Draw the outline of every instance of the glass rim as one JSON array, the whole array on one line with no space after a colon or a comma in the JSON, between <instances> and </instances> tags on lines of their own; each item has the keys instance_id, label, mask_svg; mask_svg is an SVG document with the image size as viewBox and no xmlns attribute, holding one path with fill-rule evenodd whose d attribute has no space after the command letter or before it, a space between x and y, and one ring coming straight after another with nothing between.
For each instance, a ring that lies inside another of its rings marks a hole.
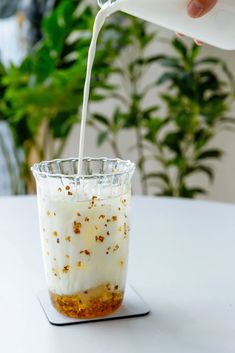
<instances>
[{"instance_id":1,"label":"glass rim","mask_svg":"<svg viewBox=\"0 0 235 353\"><path fill-rule=\"evenodd\" d=\"M109 4L109 6L116 2L116 0L97 0L98 4L101 8L104 6L108 6Z\"/></svg>"},{"instance_id":2,"label":"glass rim","mask_svg":"<svg viewBox=\"0 0 235 353\"><path fill-rule=\"evenodd\" d=\"M50 160L44 160L40 162L36 163L33 164L31 168L30 168L33 174L45 177L77 179L81 178L82 179L91 179L95 177L99 178L103 177L107 177L120 176L134 172L136 165L135 163L130 161L131 160L126 160L119 158L96 157L85 157L84 156L83 161L92 161L115 162L121 162L126 164L128 168L126 169L128 170L120 171L115 171L110 173L106 173L82 174L81 175L77 174L73 174L53 173L45 171L40 171L39 168L40 166L52 163L71 161L77 161L78 163L78 158L75 158L71 157L69 158L58 158Z\"/></svg>"}]
</instances>

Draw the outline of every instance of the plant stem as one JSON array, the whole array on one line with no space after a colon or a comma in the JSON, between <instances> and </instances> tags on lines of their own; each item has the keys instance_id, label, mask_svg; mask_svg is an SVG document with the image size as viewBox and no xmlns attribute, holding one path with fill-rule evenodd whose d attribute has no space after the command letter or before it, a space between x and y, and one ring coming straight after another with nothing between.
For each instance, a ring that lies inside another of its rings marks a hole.
<instances>
[{"instance_id":1,"label":"plant stem","mask_svg":"<svg viewBox=\"0 0 235 353\"><path fill-rule=\"evenodd\" d=\"M43 132L42 146L41 149L43 152L44 157L48 158L46 159L51 159L54 154L54 141L52 138L50 131L49 125L47 121L46 121L44 126L42 126ZM41 156L40 154L40 159L42 160Z\"/></svg>"},{"instance_id":2,"label":"plant stem","mask_svg":"<svg viewBox=\"0 0 235 353\"><path fill-rule=\"evenodd\" d=\"M59 158L61 158L61 156L64 150L67 140L67 138L63 138L61 141L61 142L56 152L53 154L52 159Z\"/></svg>"},{"instance_id":3,"label":"plant stem","mask_svg":"<svg viewBox=\"0 0 235 353\"><path fill-rule=\"evenodd\" d=\"M142 191L143 195L148 195L148 188L146 175L145 166L145 160L144 151L143 138L140 127L136 127L135 132L136 130L136 138L137 148L139 163L139 167L141 179Z\"/></svg>"},{"instance_id":4,"label":"plant stem","mask_svg":"<svg viewBox=\"0 0 235 353\"><path fill-rule=\"evenodd\" d=\"M117 137L116 135L113 135L113 137L110 141L111 146L113 150L115 157L117 157L121 159L122 159L121 153L118 146Z\"/></svg>"},{"instance_id":5,"label":"plant stem","mask_svg":"<svg viewBox=\"0 0 235 353\"><path fill-rule=\"evenodd\" d=\"M122 159L121 153L118 146L117 138L117 134L112 133L112 137L108 137L107 141L110 145L113 151L115 156L121 159ZM102 132L102 129L101 129L93 122L91 126L98 132Z\"/></svg>"}]
</instances>

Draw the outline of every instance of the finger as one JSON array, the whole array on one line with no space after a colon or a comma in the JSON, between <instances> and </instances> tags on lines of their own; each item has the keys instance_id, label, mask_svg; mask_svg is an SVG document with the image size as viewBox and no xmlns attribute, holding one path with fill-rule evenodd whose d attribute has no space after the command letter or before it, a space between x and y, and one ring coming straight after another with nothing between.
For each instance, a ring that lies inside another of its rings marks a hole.
<instances>
[{"instance_id":1,"label":"finger","mask_svg":"<svg viewBox=\"0 0 235 353\"><path fill-rule=\"evenodd\" d=\"M180 38L184 37L184 34L180 32L176 32L176 36Z\"/></svg>"},{"instance_id":2,"label":"finger","mask_svg":"<svg viewBox=\"0 0 235 353\"><path fill-rule=\"evenodd\" d=\"M188 14L193 18L197 18L203 16L211 10L212 10L218 1L219 0L190 0L187 9Z\"/></svg>"},{"instance_id":3,"label":"finger","mask_svg":"<svg viewBox=\"0 0 235 353\"><path fill-rule=\"evenodd\" d=\"M195 39L194 42L199 46L201 46L205 43L203 41Z\"/></svg>"}]
</instances>

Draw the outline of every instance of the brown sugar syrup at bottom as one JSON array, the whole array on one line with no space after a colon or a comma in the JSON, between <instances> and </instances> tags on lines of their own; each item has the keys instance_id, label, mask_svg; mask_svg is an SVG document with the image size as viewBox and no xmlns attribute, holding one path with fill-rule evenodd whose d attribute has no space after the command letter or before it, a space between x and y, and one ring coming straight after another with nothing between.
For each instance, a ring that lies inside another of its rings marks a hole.
<instances>
[{"instance_id":1,"label":"brown sugar syrup at bottom","mask_svg":"<svg viewBox=\"0 0 235 353\"><path fill-rule=\"evenodd\" d=\"M104 284L106 285L101 285L95 288L70 295L59 295L49 291L51 301L56 310L68 317L86 319L100 317L108 315L112 313L118 309L121 305L123 301L124 292L117 289L112 291L110 285Z\"/></svg>"}]
</instances>

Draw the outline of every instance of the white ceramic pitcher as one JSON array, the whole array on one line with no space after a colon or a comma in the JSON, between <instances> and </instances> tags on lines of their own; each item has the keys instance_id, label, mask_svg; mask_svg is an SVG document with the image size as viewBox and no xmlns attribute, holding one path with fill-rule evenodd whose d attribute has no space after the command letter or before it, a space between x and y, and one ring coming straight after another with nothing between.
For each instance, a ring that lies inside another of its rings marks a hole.
<instances>
[{"instance_id":1,"label":"white ceramic pitcher","mask_svg":"<svg viewBox=\"0 0 235 353\"><path fill-rule=\"evenodd\" d=\"M97 0L100 6L115 6L117 11L119 10L174 31L183 33L189 37L196 38L214 46L224 49L230 50L235 49L235 0L219 0L217 5L211 12L204 16L197 19L190 18L187 13L187 5L190 0Z\"/></svg>"}]
</instances>

